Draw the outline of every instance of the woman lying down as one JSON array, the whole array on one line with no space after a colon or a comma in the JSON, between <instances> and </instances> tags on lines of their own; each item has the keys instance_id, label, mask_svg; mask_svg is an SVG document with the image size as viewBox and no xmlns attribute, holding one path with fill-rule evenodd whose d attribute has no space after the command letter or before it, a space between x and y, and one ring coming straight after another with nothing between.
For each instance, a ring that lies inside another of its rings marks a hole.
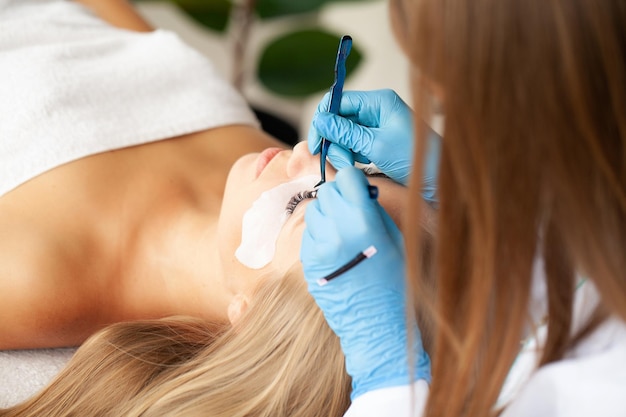
<instances>
[{"instance_id":1,"label":"woman lying down","mask_svg":"<svg viewBox=\"0 0 626 417\"><path fill-rule=\"evenodd\" d=\"M63 372L40 394L10 410L0 411L0 416L59 415L147 416L184 415L239 416L340 416L348 408L350 387L338 341L307 292L299 261L304 208L319 177L319 159L310 155L304 144L288 149L261 131L242 98L214 73L211 64L168 31L138 32L148 27L124 1L93 2L95 10L125 30L109 25L80 4L61 0L0 2L0 114L1 180L0 215L0 350L82 345ZM370 179L380 190L380 201L396 218L404 197L402 187L384 178Z\"/></svg>"}]
</instances>

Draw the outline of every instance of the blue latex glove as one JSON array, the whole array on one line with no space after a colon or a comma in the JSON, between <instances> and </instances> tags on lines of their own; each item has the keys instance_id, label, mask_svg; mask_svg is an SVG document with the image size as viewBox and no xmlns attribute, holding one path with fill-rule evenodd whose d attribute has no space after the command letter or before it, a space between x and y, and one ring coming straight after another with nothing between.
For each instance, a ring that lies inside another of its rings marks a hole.
<instances>
[{"instance_id":1,"label":"blue latex glove","mask_svg":"<svg viewBox=\"0 0 626 417\"><path fill-rule=\"evenodd\" d=\"M372 162L386 175L398 182L406 185L410 175L413 151L413 112L392 89L365 91L345 91L342 96L339 109L339 116L327 112L330 97L327 93L318 105L308 133L308 148L313 155L320 152L322 136L331 142L328 152L328 158L333 166L338 169L351 165L356 161L366 164ZM424 184L423 197L434 202L435 196L440 144L440 138L432 129L429 133L428 155L424 169Z\"/></svg>"},{"instance_id":2,"label":"blue latex glove","mask_svg":"<svg viewBox=\"0 0 626 417\"><path fill-rule=\"evenodd\" d=\"M367 187L367 179L361 171L353 167L346 167L337 172L336 181L326 183L319 188L317 198L308 205L305 216L306 225L301 248L301 258L309 290L322 310L329 325L338 336L346 359L346 368L353 381L352 399L374 389L411 383L408 363L404 249L402 236L395 224L375 199L370 198ZM416 324L412 324L414 337L411 353L414 359L414 378L430 380L430 361L422 346L420 334ZM321 287L317 281L341 267L370 245L376 246L377 253Z\"/></svg>"}]
</instances>

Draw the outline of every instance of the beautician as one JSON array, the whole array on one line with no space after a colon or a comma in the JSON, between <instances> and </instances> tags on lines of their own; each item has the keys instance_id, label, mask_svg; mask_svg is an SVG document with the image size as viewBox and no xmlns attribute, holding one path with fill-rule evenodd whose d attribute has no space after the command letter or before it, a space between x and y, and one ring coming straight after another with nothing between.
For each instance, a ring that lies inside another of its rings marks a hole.
<instances>
[{"instance_id":1,"label":"beautician","mask_svg":"<svg viewBox=\"0 0 626 417\"><path fill-rule=\"evenodd\" d=\"M307 206L301 255L309 290L340 340L353 381L352 404L347 416L557 416L626 416L626 107L626 8L622 0L599 1L491 0L478 1L390 0L392 26L411 63L414 112L392 91L344 92L338 116L325 112L329 97L324 97L312 122L308 142L311 153L319 153L321 136L330 140L329 160L339 171L335 180L319 187L318 198ZM368 191L366 176L352 166L354 162L373 162L383 173L411 189L402 233ZM433 200L436 179L437 219L431 268L425 268L424 198ZM444 138L439 144L419 120L431 120L435 100L445 115ZM414 312L416 306L434 323L433 340L423 342ZM344 271L329 281L319 281L337 271Z\"/></svg>"}]
</instances>

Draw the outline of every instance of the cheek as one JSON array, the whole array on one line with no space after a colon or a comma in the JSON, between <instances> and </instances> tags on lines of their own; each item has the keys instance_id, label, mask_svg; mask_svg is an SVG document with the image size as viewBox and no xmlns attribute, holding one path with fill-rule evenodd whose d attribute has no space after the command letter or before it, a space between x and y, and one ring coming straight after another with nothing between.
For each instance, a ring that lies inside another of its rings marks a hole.
<instances>
[{"instance_id":1,"label":"cheek","mask_svg":"<svg viewBox=\"0 0 626 417\"><path fill-rule=\"evenodd\" d=\"M246 155L238 160L231 169L228 176L223 196L222 203L217 228L217 238L219 250L221 257L230 259L239 243L241 235L241 226L242 218L246 208L250 206L254 197L250 196L251 193L247 189L253 178L252 167L257 155Z\"/></svg>"},{"instance_id":2,"label":"cheek","mask_svg":"<svg viewBox=\"0 0 626 417\"><path fill-rule=\"evenodd\" d=\"M276 243L276 251L275 256L271 264L273 269L279 271L284 274L295 264L300 264L300 252L302 236L305 226L303 219L304 211L304 207L298 207L296 212L291 216L299 216L299 218L294 218L290 219L281 232ZM301 203L300 205L305 205Z\"/></svg>"}]
</instances>

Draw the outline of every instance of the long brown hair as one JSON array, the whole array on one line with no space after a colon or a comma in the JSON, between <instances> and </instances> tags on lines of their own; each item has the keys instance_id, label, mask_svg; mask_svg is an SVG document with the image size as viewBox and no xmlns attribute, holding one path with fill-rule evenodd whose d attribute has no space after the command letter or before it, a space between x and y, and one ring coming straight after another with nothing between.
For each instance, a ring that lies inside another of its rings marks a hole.
<instances>
[{"instance_id":1,"label":"long brown hair","mask_svg":"<svg viewBox=\"0 0 626 417\"><path fill-rule=\"evenodd\" d=\"M234 327L218 328L198 319L182 317L115 324L96 334L81 346L68 365L56 379L38 395L25 403L0 412L0 416L146 416L210 416L215 417L256 416L342 416L348 407L351 381L344 368L344 358L337 339L309 294L300 273L284 279L267 279L259 286L246 311Z\"/></svg>"},{"instance_id":2,"label":"long brown hair","mask_svg":"<svg viewBox=\"0 0 626 417\"><path fill-rule=\"evenodd\" d=\"M392 20L399 40L414 66L413 84L416 113L426 121L432 116L431 95L434 86L445 94L441 104L445 120L438 188L440 202L434 264L436 290L424 285L419 275L420 231L418 224L424 133L418 129L411 199L405 228L410 281L418 303L428 307L437 324L432 360L433 379L427 410L429 416L485 416L494 413L493 407L518 349L527 314L533 257L544 256L548 298L548 337L541 361L542 365L559 359L578 337L570 337L575 273L590 276L602 296L602 305L585 332L605 314L615 314L626 320L626 3L620 0L588 1L505 0L391 0Z\"/></svg>"}]
</instances>

